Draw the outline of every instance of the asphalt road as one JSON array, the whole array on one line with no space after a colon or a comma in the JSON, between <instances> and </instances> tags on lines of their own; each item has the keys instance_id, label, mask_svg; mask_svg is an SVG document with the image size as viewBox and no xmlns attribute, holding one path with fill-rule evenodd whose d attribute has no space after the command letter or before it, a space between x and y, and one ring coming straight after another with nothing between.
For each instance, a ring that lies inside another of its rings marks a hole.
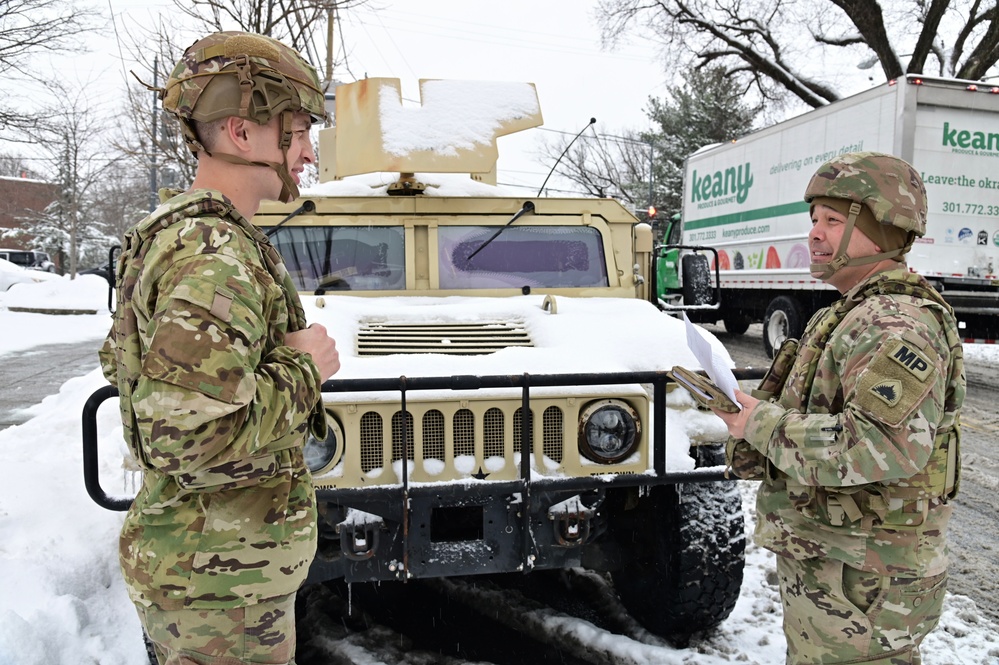
<instances>
[{"instance_id":1,"label":"asphalt road","mask_svg":"<svg viewBox=\"0 0 999 665\"><path fill-rule=\"evenodd\" d=\"M69 379L83 375L96 368L99 364L97 353L103 341L98 339L84 342L39 346L23 352L14 352L0 355L0 430L27 421L30 417L23 410L40 402L47 396L57 393L61 385Z\"/></svg>"}]
</instances>

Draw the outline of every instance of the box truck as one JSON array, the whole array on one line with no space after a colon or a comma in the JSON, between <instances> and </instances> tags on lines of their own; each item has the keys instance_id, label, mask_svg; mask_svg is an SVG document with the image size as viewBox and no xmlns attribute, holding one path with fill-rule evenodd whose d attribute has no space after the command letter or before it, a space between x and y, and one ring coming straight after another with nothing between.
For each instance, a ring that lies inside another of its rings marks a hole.
<instances>
[{"instance_id":1,"label":"box truck","mask_svg":"<svg viewBox=\"0 0 999 665\"><path fill-rule=\"evenodd\" d=\"M999 335L999 87L976 82L909 75L730 142L706 147L686 159L682 215L666 226L663 245L657 247L656 284L661 306L670 310L685 310L693 321L724 324L729 332L741 334L753 323L762 322L764 347L770 356L786 337L799 337L813 312L837 299L839 292L809 275L808 233L811 226L808 208L802 197L810 177L821 164L845 152L874 151L896 155L916 166L926 185L928 200L927 234L914 245L906 260L910 269L925 276L955 309L965 342L993 342Z\"/></svg>"}]
</instances>

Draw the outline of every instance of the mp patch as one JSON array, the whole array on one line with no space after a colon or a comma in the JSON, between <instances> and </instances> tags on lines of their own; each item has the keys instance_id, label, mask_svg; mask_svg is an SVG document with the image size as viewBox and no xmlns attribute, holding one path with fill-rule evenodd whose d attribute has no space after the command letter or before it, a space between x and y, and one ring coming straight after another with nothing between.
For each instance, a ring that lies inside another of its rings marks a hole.
<instances>
[{"instance_id":1,"label":"mp patch","mask_svg":"<svg viewBox=\"0 0 999 665\"><path fill-rule=\"evenodd\" d=\"M889 357L904 368L921 382L925 381L932 371L932 368L930 363L918 348L906 341L902 340L892 352Z\"/></svg>"},{"instance_id":2,"label":"mp patch","mask_svg":"<svg viewBox=\"0 0 999 665\"><path fill-rule=\"evenodd\" d=\"M872 357L858 377L854 394L857 408L873 420L895 428L912 414L936 383L933 379L939 361L931 346L922 349L900 336L892 335L876 348Z\"/></svg>"}]
</instances>

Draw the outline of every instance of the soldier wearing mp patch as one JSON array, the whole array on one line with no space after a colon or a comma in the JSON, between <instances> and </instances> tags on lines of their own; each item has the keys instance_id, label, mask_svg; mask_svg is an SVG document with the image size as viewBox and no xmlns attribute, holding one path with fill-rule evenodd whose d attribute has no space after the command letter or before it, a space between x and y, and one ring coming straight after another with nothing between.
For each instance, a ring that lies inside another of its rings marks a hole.
<instances>
[{"instance_id":1,"label":"soldier wearing mp patch","mask_svg":"<svg viewBox=\"0 0 999 665\"><path fill-rule=\"evenodd\" d=\"M266 36L224 31L206 37L187 49L160 94L165 109L179 118L187 144L199 160L190 190L169 197L153 213L126 232L116 272L117 310L100 359L106 377L119 388L124 435L135 462L143 469L143 483L126 517L120 537L120 563L129 592L160 665L262 663L293 664L295 650L294 599L315 554L317 532L314 490L302 450L309 429L324 439L326 423L320 397L321 384L340 368L335 344L322 326L308 326L296 290L279 255L264 235L249 222L263 199L293 200L298 194L299 172L315 158L308 129L326 113L316 71L293 50Z\"/></svg>"},{"instance_id":2,"label":"soldier wearing mp patch","mask_svg":"<svg viewBox=\"0 0 999 665\"><path fill-rule=\"evenodd\" d=\"M799 341L785 342L758 391L737 394L744 410L733 414L716 411L730 429L729 462L736 476L760 479L755 541L776 553L789 664L850 663L897 665L920 663L919 644L939 620L946 585L947 553L945 537L959 475L960 410L965 393L962 348L953 311L927 282L907 269L904 258L915 239L925 234L927 196L919 174L903 160L879 153L850 153L826 163L814 174L805 192L813 224L809 237L813 276L835 286L844 297L813 316Z\"/></svg>"}]
</instances>

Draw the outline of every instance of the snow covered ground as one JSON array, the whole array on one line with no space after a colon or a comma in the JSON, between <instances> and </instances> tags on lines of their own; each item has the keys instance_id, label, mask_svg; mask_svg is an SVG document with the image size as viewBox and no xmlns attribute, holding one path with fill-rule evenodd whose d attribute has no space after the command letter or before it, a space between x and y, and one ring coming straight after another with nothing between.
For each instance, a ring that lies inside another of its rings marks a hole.
<instances>
[{"instance_id":1,"label":"snow covered ground","mask_svg":"<svg viewBox=\"0 0 999 665\"><path fill-rule=\"evenodd\" d=\"M85 399L104 382L94 357L94 371L53 388L54 394L30 409L31 420L0 432L0 665L142 665L145 661L138 620L125 592L117 564L117 534L122 517L93 505L83 488L80 437L80 413ZM570 630L619 655L621 662L714 665L733 662L770 665L783 662L784 640L780 626L781 611L774 578L772 554L750 544L743 593L732 615L711 638L686 651L641 643L626 637L610 635L581 620L559 620L561 630ZM72 282L66 279L16 286L0 295L0 381L4 355L46 344L94 340L96 349L110 322L106 309L106 283L100 277L84 276ZM999 665L999 627L987 621L969 598L950 595L939 628L923 643L926 665ZM98 315L59 316L8 311L8 307L28 304L36 307L93 308ZM999 358L999 346L965 345L966 361ZM113 428L117 410L101 410L101 425ZM751 509L752 487L747 485L744 495ZM113 464L106 460L108 474L114 474Z\"/></svg>"}]
</instances>

